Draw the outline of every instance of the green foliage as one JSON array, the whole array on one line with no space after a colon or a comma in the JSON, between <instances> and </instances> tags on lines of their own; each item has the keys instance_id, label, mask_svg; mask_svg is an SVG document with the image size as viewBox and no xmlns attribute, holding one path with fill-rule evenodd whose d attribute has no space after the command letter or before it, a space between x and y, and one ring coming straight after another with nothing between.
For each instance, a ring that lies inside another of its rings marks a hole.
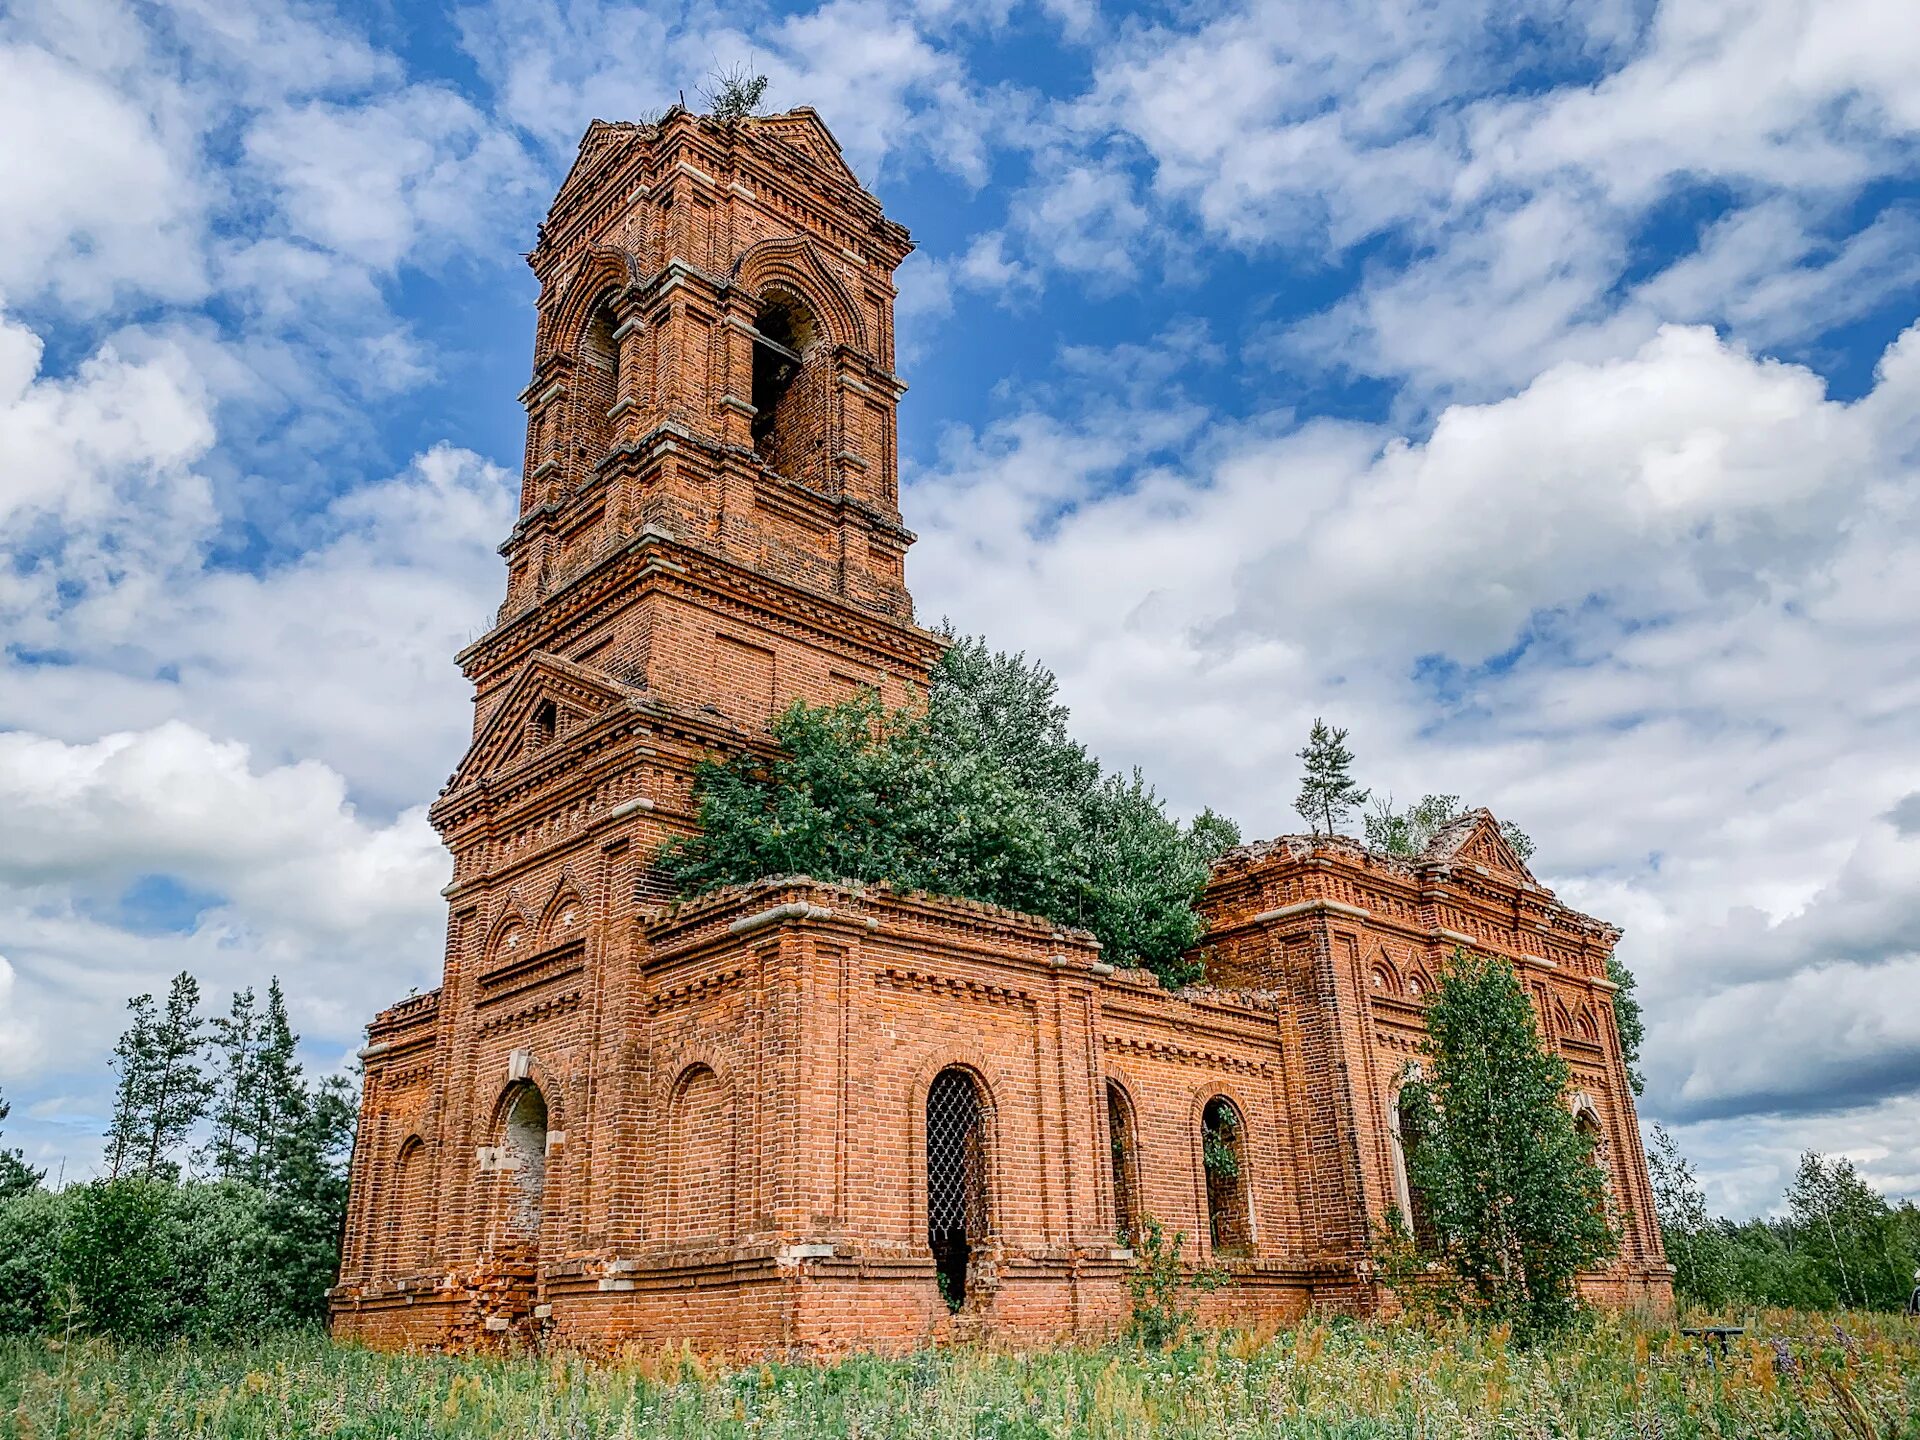
<instances>
[{"instance_id":1,"label":"green foliage","mask_svg":"<svg viewBox=\"0 0 1920 1440\"><path fill-rule=\"evenodd\" d=\"M18 1149L0 1149L0 1203L34 1190L44 1177L45 1172L29 1167ZM0 1094L0 1121L5 1120L11 1113L10 1105Z\"/></svg>"},{"instance_id":2,"label":"green foliage","mask_svg":"<svg viewBox=\"0 0 1920 1440\"><path fill-rule=\"evenodd\" d=\"M213 1440L271 1437L565 1437L569 1440L687 1440L747 1436L760 1440L1200 1440L1213 1437L1298 1437L1304 1440L1488 1440L1505 1437L1736 1437L1740 1440L1912 1437L1920 1402L1920 1326L1858 1314L1763 1314L1725 1356L1630 1317L1605 1317L1555 1346L1517 1350L1496 1329L1361 1322L1312 1316L1283 1331L1257 1326L1195 1335L1168 1351L1125 1345L994 1350L960 1345L899 1356L856 1354L819 1362L717 1363L681 1345L631 1350L619 1365L554 1354L511 1357L392 1354L330 1343L314 1329L249 1337L237 1345L129 1347L97 1341L0 1340L0 1432L43 1440L125 1440L193 1435Z\"/></svg>"},{"instance_id":3,"label":"green foliage","mask_svg":"<svg viewBox=\"0 0 1920 1440\"><path fill-rule=\"evenodd\" d=\"M1711 1215L1693 1169L1664 1127L1655 1124L1647 1161L1666 1252L1675 1269L1675 1290L1683 1301L1717 1311L1753 1307L1901 1309L1909 1292L1909 1277L1920 1262L1920 1211L1909 1202L1893 1207L1843 1159L1830 1161L1812 1152L1803 1155L1787 1197L1787 1215L1736 1222Z\"/></svg>"},{"instance_id":4,"label":"green foliage","mask_svg":"<svg viewBox=\"0 0 1920 1440\"><path fill-rule=\"evenodd\" d=\"M1346 746L1347 729L1327 726L1321 718L1314 719L1307 744L1298 754L1304 765L1301 787L1294 805L1315 835L1335 836L1352 811L1365 804L1370 792L1351 779L1353 752Z\"/></svg>"},{"instance_id":5,"label":"green foliage","mask_svg":"<svg viewBox=\"0 0 1920 1440\"><path fill-rule=\"evenodd\" d=\"M1164 1349L1182 1340L1196 1323L1197 1315L1191 1303L1192 1295L1213 1291L1227 1283L1230 1277L1222 1267L1191 1268L1183 1261L1184 1231L1168 1235L1158 1220L1150 1215L1143 1217L1128 1238L1135 1260L1125 1279L1131 1303L1129 1333L1139 1344L1152 1349Z\"/></svg>"},{"instance_id":6,"label":"green foliage","mask_svg":"<svg viewBox=\"0 0 1920 1440\"><path fill-rule=\"evenodd\" d=\"M727 67L716 67L710 74L700 93L708 103L711 116L716 119L731 120L743 118L757 113L769 85L768 76L751 72L745 65L737 64Z\"/></svg>"},{"instance_id":7,"label":"green foliage","mask_svg":"<svg viewBox=\"0 0 1920 1440\"><path fill-rule=\"evenodd\" d=\"M1198 977L1189 955L1203 928L1194 907L1214 856L1239 839L1231 822L1207 810L1187 828L1175 823L1140 775L1108 775L1068 733L1053 674L1020 656L989 652L978 639L959 639L935 668L925 708L889 711L872 691L832 707L791 706L769 728L780 749L771 757L747 753L703 764L695 779L702 833L663 846L659 867L684 895L787 873L832 880L875 881L992 903L1091 930L1114 963L1142 965L1176 986Z\"/></svg>"},{"instance_id":8,"label":"green foliage","mask_svg":"<svg viewBox=\"0 0 1920 1440\"><path fill-rule=\"evenodd\" d=\"M194 977L183 971L172 980L164 1009L156 1013L151 995L142 995L128 1001L135 1018L116 1046L114 1067L119 1076L113 1118L107 1134L109 1176L116 1178L134 1173L146 1178L168 1178L178 1173L178 1165L169 1154L186 1140L206 1113L216 1086L200 1067L205 1043L204 1024L198 1013L199 987Z\"/></svg>"},{"instance_id":9,"label":"green foliage","mask_svg":"<svg viewBox=\"0 0 1920 1440\"><path fill-rule=\"evenodd\" d=\"M1564 1100L1571 1080L1565 1062L1542 1042L1530 1004L1509 961L1457 951L1442 973L1426 1011L1425 1071L1402 1089L1414 1140L1407 1155L1410 1182L1422 1192L1436 1239L1438 1261L1459 1280L1473 1310L1533 1336L1561 1329L1577 1311L1575 1277L1610 1260L1617 1241L1608 1219L1605 1181Z\"/></svg>"},{"instance_id":10,"label":"green foliage","mask_svg":"<svg viewBox=\"0 0 1920 1440\"><path fill-rule=\"evenodd\" d=\"M185 974L174 981L166 1011L156 1015L150 996L130 1002L135 1018L114 1052L121 1078L106 1178L51 1194L36 1190L0 1202L0 1333L60 1328L142 1342L181 1336L224 1336L321 1319L336 1270L356 1107L350 1086L337 1077L310 1086L303 1074L278 979L270 983L265 1011L256 1013L251 989L236 995L227 1015L213 1024L216 1074L200 1074L196 984ZM201 1153L219 1179L181 1181L171 1151L183 1146L212 1099L211 1136Z\"/></svg>"},{"instance_id":11,"label":"green foliage","mask_svg":"<svg viewBox=\"0 0 1920 1440\"><path fill-rule=\"evenodd\" d=\"M1363 821L1368 846L1386 853L1411 857L1420 855L1440 832L1468 812L1458 795L1427 794L1404 811L1395 810L1391 796L1376 799ZM1523 864L1536 853L1536 846L1531 837L1514 822L1499 822L1500 834Z\"/></svg>"},{"instance_id":12,"label":"green foliage","mask_svg":"<svg viewBox=\"0 0 1920 1440\"><path fill-rule=\"evenodd\" d=\"M1241 1175L1238 1145L1238 1122L1231 1110L1221 1109L1216 1122L1203 1127L1203 1165L1208 1172L1223 1179L1236 1179Z\"/></svg>"},{"instance_id":13,"label":"green foliage","mask_svg":"<svg viewBox=\"0 0 1920 1440\"><path fill-rule=\"evenodd\" d=\"M1617 987L1612 996L1612 1012L1616 1036L1631 1087L1636 1095L1644 1093L1644 1077L1639 1067L1640 1056L1645 1036L1645 1027L1642 1008L1636 996L1637 980L1615 953L1610 953L1607 960L1607 977Z\"/></svg>"}]
</instances>

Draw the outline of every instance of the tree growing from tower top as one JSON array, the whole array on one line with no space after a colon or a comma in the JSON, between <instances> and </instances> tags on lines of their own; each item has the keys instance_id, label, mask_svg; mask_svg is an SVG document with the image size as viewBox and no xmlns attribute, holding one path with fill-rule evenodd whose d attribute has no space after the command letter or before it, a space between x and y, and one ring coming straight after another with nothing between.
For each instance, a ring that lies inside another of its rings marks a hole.
<instances>
[{"instance_id":1,"label":"tree growing from tower top","mask_svg":"<svg viewBox=\"0 0 1920 1440\"><path fill-rule=\"evenodd\" d=\"M1316 716L1306 745L1298 754L1304 765L1301 788L1294 805L1316 836L1333 837L1349 816L1367 801L1370 791L1352 780L1353 752L1346 746L1347 729L1329 726Z\"/></svg>"}]
</instances>

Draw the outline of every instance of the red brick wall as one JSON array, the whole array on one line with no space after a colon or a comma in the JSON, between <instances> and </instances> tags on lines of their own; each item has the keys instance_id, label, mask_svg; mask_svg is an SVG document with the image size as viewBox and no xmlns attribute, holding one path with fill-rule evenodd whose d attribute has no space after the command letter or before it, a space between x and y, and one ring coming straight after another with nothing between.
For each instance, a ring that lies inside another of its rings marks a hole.
<instances>
[{"instance_id":1,"label":"red brick wall","mask_svg":"<svg viewBox=\"0 0 1920 1440\"><path fill-rule=\"evenodd\" d=\"M726 126L675 113L659 126L594 125L530 260L541 285L522 510L498 624L458 658L475 687L473 744L430 812L455 857L442 988L385 1011L371 1026L335 1326L379 1345L474 1345L543 1337L588 1347L683 1339L707 1348L903 1346L969 1333L1095 1333L1125 1318L1106 1087L1123 1084L1131 1106L1133 1203L1235 1276L1205 1307L1223 1318L1375 1303L1363 1266L1369 1225L1393 1197L1392 1091L1420 1033L1409 990L1460 939L1516 957L1535 991L1602 1130L1631 1231L1628 1256L1595 1286L1612 1300L1658 1300L1666 1284L1631 1103L1612 1036L1603 963L1616 932L1568 911L1471 836L1451 865L1421 869L1342 846L1283 840L1228 856L1209 891L1208 988L1171 996L1142 974L1111 971L1086 935L968 902L782 880L672 906L651 863L662 841L693 828L692 772L704 756L766 745L766 719L794 699L828 703L870 684L897 706L921 691L941 641L912 625L897 497L890 276L910 244L841 166L830 138L806 111ZM940 1299L927 1231L926 1090L951 1065L977 1076L984 1105L989 1209L958 1316ZM782 432L761 456L752 447L752 322L774 290L804 298L815 326ZM1239 1113L1241 1244L1212 1245L1201 1117L1217 1096ZM511 1224L529 1172L503 1149L512 1097L531 1085L546 1102L544 1181L532 1231Z\"/></svg>"}]
</instances>

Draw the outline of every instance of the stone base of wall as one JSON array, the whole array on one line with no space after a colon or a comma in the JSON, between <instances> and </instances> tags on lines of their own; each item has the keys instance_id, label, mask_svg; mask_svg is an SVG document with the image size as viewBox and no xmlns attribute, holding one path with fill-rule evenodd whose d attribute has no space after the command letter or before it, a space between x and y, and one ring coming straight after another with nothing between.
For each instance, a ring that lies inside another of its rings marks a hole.
<instances>
[{"instance_id":1,"label":"stone base of wall","mask_svg":"<svg viewBox=\"0 0 1920 1440\"><path fill-rule=\"evenodd\" d=\"M939 1296L930 1258L799 1253L815 1247L790 1246L703 1260L564 1262L546 1269L512 1316L495 1315L495 1287L480 1276L420 1277L376 1290L335 1292L334 1335L381 1349L475 1349L536 1346L594 1353L685 1344L700 1352L741 1356L828 1356L849 1351L900 1352L928 1346L993 1339L1037 1344L1106 1338L1125 1330L1132 1306L1125 1284L1130 1262L1112 1254L1001 1257L992 1278L956 1313ZM1379 1308L1379 1295L1351 1269L1235 1260L1228 1285L1192 1299L1204 1324L1294 1323L1312 1309L1367 1314Z\"/></svg>"}]
</instances>

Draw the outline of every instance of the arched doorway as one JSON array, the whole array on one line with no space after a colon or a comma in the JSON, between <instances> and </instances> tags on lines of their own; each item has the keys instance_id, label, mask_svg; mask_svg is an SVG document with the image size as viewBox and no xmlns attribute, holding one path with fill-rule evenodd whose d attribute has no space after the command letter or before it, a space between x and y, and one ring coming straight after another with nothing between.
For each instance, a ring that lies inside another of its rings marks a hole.
<instances>
[{"instance_id":1,"label":"arched doorway","mask_svg":"<svg viewBox=\"0 0 1920 1440\"><path fill-rule=\"evenodd\" d=\"M1420 1115L1403 1089L1395 1102L1394 1121L1394 1137L1397 1155L1403 1216L1418 1252L1426 1255L1437 1249L1437 1238L1427 1197L1414 1178L1411 1158L1418 1150L1422 1137Z\"/></svg>"},{"instance_id":2,"label":"arched doorway","mask_svg":"<svg viewBox=\"0 0 1920 1440\"><path fill-rule=\"evenodd\" d=\"M506 1103L499 1166L506 1184L504 1234L509 1240L532 1246L538 1243L543 1216L548 1128L547 1104L538 1087L529 1082L519 1086Z\"/></svg>"},{"instance_id":3,"label":"arched doorway","mask_svg":"<svg viewBox=\"0 0 1920 1440\"><path fill-rule=\"evenodd\" d=\"M978 1084L970 1072L951 1067L937 1075L928 1090L926 1106L927 1202L929 1244L934 1256L940 1292L950 1310L958 1312L968 1301L973 1257L988 1228L987 1164L985 1121Z\"/></svg>"}]
</instances>

